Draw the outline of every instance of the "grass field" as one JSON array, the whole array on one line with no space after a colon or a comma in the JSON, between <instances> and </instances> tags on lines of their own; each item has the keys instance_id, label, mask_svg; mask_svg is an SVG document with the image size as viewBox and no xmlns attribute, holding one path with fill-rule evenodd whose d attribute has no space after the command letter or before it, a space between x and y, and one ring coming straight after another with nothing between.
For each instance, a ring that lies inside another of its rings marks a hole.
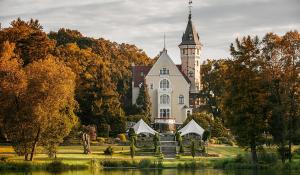
<instances>
[{"instance_id":1,"label":"grass field","mask_svg":"<svg viewBox=\"0 0 300 175\"><path fill-rule=\"evenodd\" d=\"M83 150L82 146L60 146L58 149L57 158L65 163L72 164L86 164L90 163L92 159L101 160L109 159L116 160L131 160L129 153L129 146L112 146L114 151L113 156L104 155L103 151L108 147L106 146L91 146L92 154L87 155L83 154ZM209 154L218 154L220 157L197 157L196 156L194 160L191 156L181 156L180 159L165 159L163 162L164 166L171 167L175 166L179 163L195 160L203 162L208 163L217 159L231 158L237 155L245 152L241 148L237 147L221 145L210 145L207 150ZM15 154L13 148L10 146L0 146L0 157L7 156L9 161L21 161L25 158ZM48 158L41 148L39 148L34 158L34 162L47 162L52 160ZM150 151L145 155L139 155L139 153L135 156L134 160L138 161L144 159L153 159L151 160L158 159Z\"/></svg>"}]
</instances>

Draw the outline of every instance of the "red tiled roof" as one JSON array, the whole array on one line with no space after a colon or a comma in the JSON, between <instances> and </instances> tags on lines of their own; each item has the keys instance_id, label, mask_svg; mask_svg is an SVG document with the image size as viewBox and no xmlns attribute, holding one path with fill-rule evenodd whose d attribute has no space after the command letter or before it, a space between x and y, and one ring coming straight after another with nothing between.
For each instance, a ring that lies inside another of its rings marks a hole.
<instances>
[{"instance_id":1,"label":"red tiled roof","mask_svg":"<svg viewBox=\"0 0 300 175\"><path fill-rule=\"evenodd\" d=\"M134 84L134 87L139 87L140 84L144 82L144 79L146 75L147 75L150 70L152 66L133 66L132 69L132 76Z\"/></svg>"}]
</instances>

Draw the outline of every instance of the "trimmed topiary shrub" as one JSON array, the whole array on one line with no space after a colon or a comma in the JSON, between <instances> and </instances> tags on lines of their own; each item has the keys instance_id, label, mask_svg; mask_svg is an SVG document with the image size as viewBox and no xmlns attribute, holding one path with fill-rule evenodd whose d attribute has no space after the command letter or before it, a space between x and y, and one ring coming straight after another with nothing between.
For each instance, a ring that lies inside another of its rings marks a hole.
<instances>
[{"instance_id":1,"label":"trimmed topiary shrub","mask_svg":"<svg viewBox=\"0 0 300 175\"><path fill-rule=\"evenodd\" d=\"M104 154L107 155L113 155L114 152L112 147L110 146L108 147L104 150Z\"/></svg>"}]
</instances>

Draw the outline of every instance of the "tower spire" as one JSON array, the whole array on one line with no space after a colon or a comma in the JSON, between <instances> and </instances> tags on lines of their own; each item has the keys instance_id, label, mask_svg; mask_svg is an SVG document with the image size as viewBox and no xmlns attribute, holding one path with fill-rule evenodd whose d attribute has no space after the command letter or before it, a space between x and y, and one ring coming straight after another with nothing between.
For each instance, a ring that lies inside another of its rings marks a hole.
<instances>
[{"instance_id":1,"label":"tower spire","mask_svg":"<svg viewBox=\"0 0 300 175\"><path fill-rule=\"evenodd\" d=\"M189 3L189 20L191 20L192 12L192 0L189 0L188 5Z\"/></svg>"}]
</instances>

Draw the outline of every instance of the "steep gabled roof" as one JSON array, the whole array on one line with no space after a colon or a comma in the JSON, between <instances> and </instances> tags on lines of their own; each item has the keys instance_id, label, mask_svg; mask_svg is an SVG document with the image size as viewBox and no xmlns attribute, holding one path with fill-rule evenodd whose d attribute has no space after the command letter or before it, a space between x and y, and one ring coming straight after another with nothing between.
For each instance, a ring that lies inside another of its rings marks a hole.
<instances>
[{"instance_id":1,"label":"steep gabled roof","mask_svg":"<svg viewBox=\"0 0 300 175\"><path fill-rule=\"evenodd\" d=\"M201 45L199 36L193 23L191 19L191 14L189 14L189 17L187 26L185 32L182 37L182 43L181 41L180 45Z\"/></svg>"},{"instance_id":2,"label":"steep gabled roof","mask_svg":"<svg viewBox=\"0 0 300 175\"><path fill-rule=\"evenodd\" d=\"M149 72L151 70L152 66L132 66L132 80L134 84L134 87L139 87L140 84L143 83L145 78ZM161 57L163 53L164 54L166 54L162 57L170 59L171 63L175 65L186 81L190 84L191 83L188 77L184 73L181 68L181 65L176 65L175 64L172 60L168 55L166 50L165 50L161 53Z\"/></svg>"}]
</instances>

